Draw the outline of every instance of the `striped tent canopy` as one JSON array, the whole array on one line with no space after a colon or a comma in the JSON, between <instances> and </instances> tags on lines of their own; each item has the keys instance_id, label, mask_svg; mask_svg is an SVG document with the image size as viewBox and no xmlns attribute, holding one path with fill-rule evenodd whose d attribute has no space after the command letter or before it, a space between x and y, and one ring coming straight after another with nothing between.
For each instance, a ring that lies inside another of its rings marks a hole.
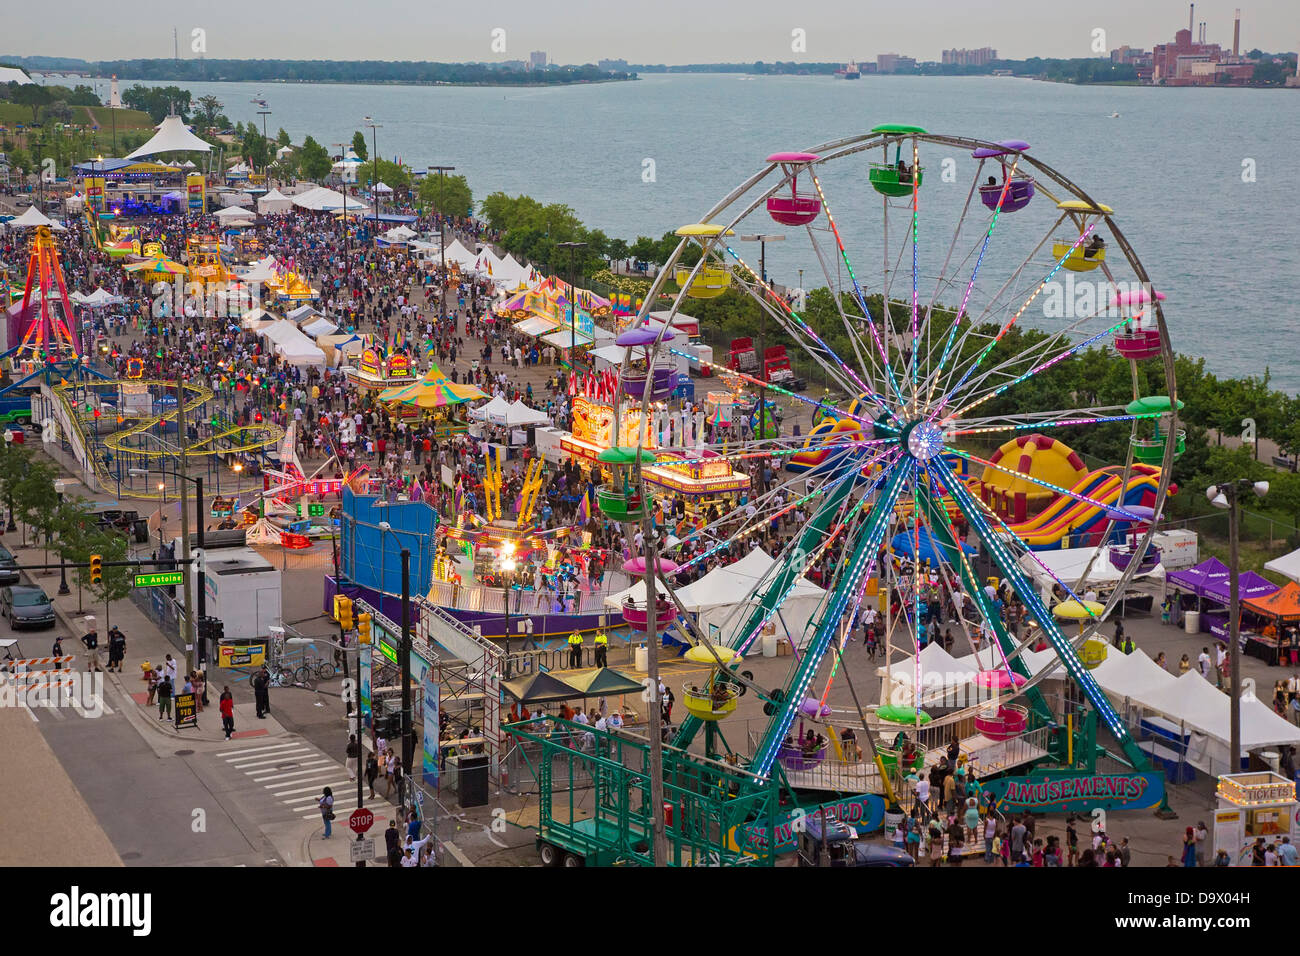
<instances>
[{"instance_id":1,"label":"striped tent canopy","mask_svg":"<svg viewBox=\"0 0 1300 956\"><path fill-rule=\"evenodd\" d=\"M430 409L461 404L465 402L486 398L487 394L472 384L457 384L450 381L434 363L420 380L411 383L387 388L379 393L378 399L381 403Z\"/></svg>"},{"instance_id":2,"label":"striped tent canopy","mask_svg":"<svg viewBox=\"0 0 1300 956\"><path fill-rule=\"evenodd\" d=\"M122 268L129 272L139 272L151 274L184 274L187 270L185 265L166 258L151 258L143 261L125 264Z\"/></svg>"}]
</instances>

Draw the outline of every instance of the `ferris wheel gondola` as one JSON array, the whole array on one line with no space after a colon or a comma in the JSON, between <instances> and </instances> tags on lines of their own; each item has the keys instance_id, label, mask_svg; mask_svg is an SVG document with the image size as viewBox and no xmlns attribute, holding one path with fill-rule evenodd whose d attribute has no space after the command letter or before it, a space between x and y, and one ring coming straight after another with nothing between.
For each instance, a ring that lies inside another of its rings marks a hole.
<instances>
[{"instance_id":1,"label":"ferris wheel gondola","mask_svg":"<svg viewBox=\"0 0 1300 956\"><path fill-rule=\"evenodd\" d=\"M955 527L968 528L1054 652L1056 665L1077 684L1131 760L1145 760L1095 679L1097 629L1142 567L1181 443L1172 350L1160 295L1124 291L1150 288L1149 276L1114 220L1114 212L1013 140L996 143L891 124L803 151L778 153L694 223L676 230L681 240L619 344L626 349L619 400L639 419L635 448L621 449L598 496L606 515L647 527L649 490L632 505L631 476L680 452L649 427L661 389L652 371L685 355L667 328L689 299L735 291L750 298L829 384L820 398L771 384L737 368L715 367L733 389L811 409L815 427L799 439L766 432L711 442L701 437L692 453L740 463L764 457L787 467L745 502L692 529L692 553L674 553L676 572L649 572L674 604L675 577L723 548L738 546L796 506L806 511L766 574L736 600L716 643L741 657L756 644L808 570L825 566L825 597L792 640L800 647L782 686L759 692L770 723L745 759L756 776L822 759L791 739L795 721L823 721L845 631L866 600L869 581L887 595L888 652L920 660L932 601L962 593L966 609L955 624L976 652L997 657L986 669L994 704L932 716L918 666L912 698L871 708L874 725L899 730L975 718L985 736L998 741L1050 723L1050 712L1023 654L1027 644L1010 631ZM1039 558L1011 518L980 498L970 469L1005 470L980 444L1067 428L1085 437L1094 428L1128 429L1132 454L1096 493L1026 473L1023 480L1093 520L1102 539L1132 536L1130 558L1106 603L1089 604ZM760 216L803 228L830 294L832 317L813 322L742 258L729 238ZM1113 344L1113 357L1131 367L1131 392L1070 407L1029 407L1009 402L1023 382L1049 380L1090 348ZM1097 273L1104 292L1092 306L1031 336L1019 334L1047 285L1062 270ZM956 149L979 161L959 214L936 200L933 222L922 199L922 152ZM1048 576L1080 610L1078 636L1068 636L1030 578L1029 569ZM836 217L836 188L883 194L878 223ZM685 748L717 709L701 700L678 730L675 743ZM931 561L879 562L900 540L931 549ZM652 326L648 313L670 279L678 286L670 310ZM645 609L647 619L691 631L689 616ZM843 172L877 150L885 154L863 179ZM853 262L849 249L878 251L879 272ZM1003 178L983 182L983 163L996 158ZM1142 348L1120 347L1121 337L1142 332ZM1014 227L998 227L1005 211L1017 211ZM1148 469L1130 483L1134 460ZM1066 222L1076 233L1061 239Z\"/></svg>"}]
</instances>

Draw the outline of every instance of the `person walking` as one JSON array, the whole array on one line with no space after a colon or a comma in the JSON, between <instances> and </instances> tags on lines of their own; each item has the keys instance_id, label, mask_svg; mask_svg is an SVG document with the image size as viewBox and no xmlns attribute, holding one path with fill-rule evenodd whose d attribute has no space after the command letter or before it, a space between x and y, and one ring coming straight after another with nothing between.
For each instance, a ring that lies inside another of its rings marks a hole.
<instances>
[{"instance_id":1,"label":"person walking","mask_svg":"<svg viewBox=\"0 0 1300 956\"><path fill-rule=\"evenodd\" d=\"M375 782L379 774L379 764L375 753L371 752L367 757L365 772L365 777L369 790L370 799L376 799L375 788Z\"/></svg>"},{"instance_id":2,"label":"person walking","mask_svg":"<svg viewBox=\"0 0 1300 956\"><path fill-rule=\"evenodd\" d=\"M206 677L203 671L195 670L190 676L190 680L195 699L196 713L203 713L206 695Z\"/></svg>"},{"instance_id":3,"label":"person walking","mask_svg":"<svg viewBox=\"0 0 1300 956\"><path fill-rule=\"evenodd\" d=\"M269 711L269 695L270 675L266 667L262 667L260 671L255 675L252 681L255 695L256 713L257 718L264 719Z\"/></svg>"},{"instance_id":4,"label":"person walking","mask_svg":"<svg viewBox=\"0 0 1300 956\"><path fill-rule=\"evenodd\" d=\"M159 714L159 720L170 719L171 713L173 686L171 678L164 674L157 687L157 699Z\"/></svg>"},{"instance_id":5,"label":"person walking","mask_svg":"<svg viewBox=\"0 0 1300 956\"><path fill-rule=\"evenodd\" d=\"M402 855L400 840L400 833L396 826L395 820L390 819L385 834L387 863L389 867L399 867Z\"/></svg>"},{"instance_id":6,"label":"person walking","mask_svg":"<svg viewBox=\"0 0 1300 956\"><path fill-rule=\"evenodd\" d=\"M332 821L336 818L333 810L334 800L332 789L327 785L323 790L323 794L318 803L324 824L324 839L330 839L332 832Z\"/></svg>"},{"instance_id":7,"label":"person walking","mask_svg":"<svg viewBox=\"0 0 1300 956\"><path fill-rule=\"evenodd\" d=\"M358 768L360 753L360 747L355 734L351 734L345 751L346 758L345 763L349 776L349 780L355 782L357 778Z\"/></svg>"},{"instance_id":8,"label":"person walking","mask_svg":"<svg viewBox=\"0 0 1300 956\"><path fill-rule=\"evenodd\" d=\"M228 685L224 687L219 699L219 711L226 740L230 740L235 729L234 722L234 711L233 696Z\"/></svg>"},{"instance_id":9,"label":"person walking","mask_svg":"<svg viewBox=\"0 0 1300 956\"><path fill-rule=\"evenodd\" d=\"M119 628L115 626L109 630L109 658L107 671L121 673L122 664L124 659L126 647L126 638Z\"/></svg>"}]
</instances>

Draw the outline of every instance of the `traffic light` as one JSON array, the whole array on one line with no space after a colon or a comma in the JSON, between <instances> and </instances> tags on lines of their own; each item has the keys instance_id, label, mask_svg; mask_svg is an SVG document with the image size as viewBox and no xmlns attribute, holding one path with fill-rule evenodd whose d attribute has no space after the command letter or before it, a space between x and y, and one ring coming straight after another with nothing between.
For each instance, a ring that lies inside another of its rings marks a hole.
<instances>
[{"instance_id":1,"label":"traffic light","mask_svg":"<svg viewBox=\"0 0 1300 956\"><path fill-rule=\"evenodd\" d=\"M372 617L369 613L363 612L357 616L357 622L358 640L360 644L369 644L372 642L371 623Z\"/></svg>"},{"instance_id":2,"label":"traffic light","mask_svg":"<svg viewBox=\"0 0 1300 956\"><path fill-rule=\"evenodd\" d=\"M344 630L350 630L354 627L353 616L353 604L351 599L345 596L339 595L334 596L334 618Z\"/></svg>"},{"instance_id":3,"label":"traffic light","mask_svg":"<svg viewBox=\"0 0 1300 956\"><path fill-rule=\"evenodd\" d=\"M102 583L102 559L101 555L95 554L90 556L89 561L89 570L90 582L93 586Z\"/></svg>"}]
</instances>

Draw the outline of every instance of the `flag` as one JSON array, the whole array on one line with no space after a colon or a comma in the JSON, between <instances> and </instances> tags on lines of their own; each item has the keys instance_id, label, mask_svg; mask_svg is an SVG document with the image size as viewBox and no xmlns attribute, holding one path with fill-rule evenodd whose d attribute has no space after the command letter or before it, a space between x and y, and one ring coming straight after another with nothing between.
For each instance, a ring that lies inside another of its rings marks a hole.
<instances>
[{"instance_id":1,"label":"flag","mask_svg":"<svg viewBox=\"0 0 1300 956\"><path fill-rule=\"evenodd\" d=\"M579 525L584 525L588 522L590 515L589 490L585 490L577 509L577 520Z\"/></svg>"},{"instance_id":2,"label":"flag","mask_svg":"<svg viewBox=\"0 0 1300 956\"><path fill-rule=\"evenodd\" d=\"M463 478L457 481L454 491L454 507L456 512L459 513L463 511L464 493Z\"/></svg>"}]
</instances>

